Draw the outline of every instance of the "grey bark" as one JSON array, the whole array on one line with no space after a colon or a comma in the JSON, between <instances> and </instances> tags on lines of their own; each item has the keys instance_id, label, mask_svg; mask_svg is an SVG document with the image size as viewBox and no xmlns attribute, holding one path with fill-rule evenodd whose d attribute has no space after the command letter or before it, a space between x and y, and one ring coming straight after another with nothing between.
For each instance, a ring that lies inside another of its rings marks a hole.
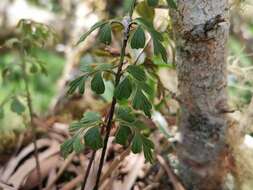
<instances>
[{"instance_id":1,"label":"grey bark","mask_svg":"<svg viewBox=\"0 0 253 190\"><path fill-rule=\"evenodd\" d=\"M226 45L229 32L228 9L228 0L178 0L178 10L171 13L174 24L174 28L177 40L177 66L179 95L181 102L181 115L179 121L179 127L181 138L178 149L178 155L180 162L180 175L186 188L190 190L218 190L222 189L226 172L226 159L227 153L226 136L228 125L226 114L228 110L227 105L227 92Z\"/></svg>"}]
</instances>

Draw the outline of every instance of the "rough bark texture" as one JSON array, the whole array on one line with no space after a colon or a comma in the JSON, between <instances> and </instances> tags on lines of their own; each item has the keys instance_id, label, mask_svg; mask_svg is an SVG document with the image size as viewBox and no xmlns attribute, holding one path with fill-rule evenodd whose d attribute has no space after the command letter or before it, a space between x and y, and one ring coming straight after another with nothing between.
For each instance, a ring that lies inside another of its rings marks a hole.
<instances>
[{"instance_id":1,"label":"rough bark texture","mask_svg":"<svg viewBox=\"0 0 253 190\"><path fill-rule=\"evenodd\" d=\"M180 174L187 190L221 190L226 172L226 165L225 160L227 152L226 135L228 124L226 117L227 105L227 92L226 88L227 84L226 61L226 45L229 31L228 10L228 0L178 0L178 10L171 13L173 19L175 32L177 39L177 69L179 84L179 88L181 103L181 114L179 122L179 127L182 138L178 148L178 155L181 165Z\"/></svg>"}]
</instances>

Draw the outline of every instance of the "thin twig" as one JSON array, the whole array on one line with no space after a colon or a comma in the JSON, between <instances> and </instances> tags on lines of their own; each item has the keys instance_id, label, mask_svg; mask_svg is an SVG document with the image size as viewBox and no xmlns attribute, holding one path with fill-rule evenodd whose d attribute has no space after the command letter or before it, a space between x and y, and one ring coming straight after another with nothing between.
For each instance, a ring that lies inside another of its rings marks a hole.
<instances>
[{"instance_id":1,"label":"thin twig","mask_svg":"<svg viewBox=\"0 0 253 190\"><path fill-rule=\"evenodd\" d=\"M105 173L101 178L101 180L99 184L102 185L102 184L112 173L119 165L125 158L128 154L129 156L130 151L130 147L128 147L120 156L113 160L113 161L108 169Z\"/></svg>"},{"instance_id":2,"label":"thin twig","mask_svg":"<svg viewBox=\"0 0 253 190\"><path fill-rule=\"evenodd\" d=\"M82 185L81 190L84 190L87 182L88 176L89 176L93 161L94 161L96 153L95 149L92 153L92 155L89 162L86 172L84 176Z\"/></svg>"},{"instance_id":3,"label":"thin twig","mask_svg":"<svg viewBox=\"0 0 253 190\"><path fill-rule=\"evenodd\" d=\"M181 182L179 180L175 173L173 172L171 168L166 162L163 158L162 156L158 155L157 154L157 159L158 161L164 169L166 172L175 190L186 190L183 186Z\"/></svg>"},{"instance_id":4,"label":"thin twig","mask_svg":"<svg viewBox=\"0 0 253 190\"><path fill-rule=\"evenodd\" d=\"M64 171L68 166L71 162L76 154L74 153L73 153L69 155L67 159L66 159L56 175L48 185L46 189L46 190L50 190L52 187L56 182L62 174Z\"/></svg>"},{"instance_id":5,"label":"thin twig","mask_svg":"<svg viewBox=\"0 0 253 190\"><path fill-rule=\"evenodd\" d=\"M24 48L21 48L21 52L22 68L23 78L25 86L25 90L26 94L27 104L29 112L31 129L32 129L32 139L34 146L35 153L34 155L36 163L36 166L39 183L39 190L42 190L42 179L40 163L39 162L38 149L36 141L37 141L36 131L36 127L34 123L33 113L34 114L33 108L31 95L29 87L29 81L28 76L26 72L26 62L24 59L25 53Z\"/></svg>"},{"instance_id":6,"label":"thin twig","mask_svg":"<svg viewBox=\"0 0 253 190\"><path fill-rule=\"evenodd\" d=\"M0 181L0 187L7 190L17 190L17 189L11 186L4 182Z\"/></svg>"}]
</instances>

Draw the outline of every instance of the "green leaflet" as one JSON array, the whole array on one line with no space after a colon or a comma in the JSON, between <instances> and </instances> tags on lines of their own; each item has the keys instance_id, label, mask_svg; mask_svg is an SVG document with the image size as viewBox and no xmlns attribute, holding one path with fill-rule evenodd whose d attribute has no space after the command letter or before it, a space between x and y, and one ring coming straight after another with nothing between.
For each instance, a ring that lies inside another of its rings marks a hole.
<instances>
[{"instance_id":1,"label":"green leaflet","mask_svg":"<svg viewBox=\"0 0 253 190\"><path fill-rule=\"evenodd\" d=\"M136 154L136 153L140 153L142 150L142 141L141 137L139 133L136 133L134 136L133 141L132 139L132 144L131 148L132 152Z\"/></svg>"},{"instance_id":2,"label":"green leaflet","mask_svg":"<svg viewBox=\"0 0 253 190\"><path fill-rule=\"evenodd\" d=\"M107 45L109 45L111 43L112 39L111 33L112 33L111 25L112 24L108 23L104 25L100 28L99 35L99 41Z\"/></svg>"},{"instance_id":3,"label":"green leaflet","mask_svg":"<svg viewBox=\"0 0 253 190\"><path fill-rule=\"evenodd\" d=\"M92 26L90 30L89 30L81 36L76 45L77 45L84 41L92 32L98 28L99 28L106 24L108 22L106 21L100 21L98 22Z\"/></svg>"},{"instance_id":4,"label":"green leaflet","mask_svg":"<svg viewBox=\"0 0 253 190\"><path fill-rule=\"evenodd\" d=\"M118 84L115 90L115 94L114 92L115 97L119 100L128 99L130 96L132 92L132 86L130 81L127 76L125 79Z\"/></svg>"},{"instance_id":5,"label":"green leaflet","mask_svg":"<svg viewBox=\"0 0 253 190\"><path fill-rule=\"evenodd\" d=\"M128 127L123 125L121 126L120 126L116 134L116 135L115 139L116 143L120 144L124 146L127 144L127 140L128 140L131 133L131 129Z\"/></svg>"},{"instance_id":6,"label":"green leaflet","mask_svg":"<svg viewBox=\"0 0 253 190\"><path fill-rule=\"evenodd\" d=\"M102 76L101 72L97 72L94 76L92 80L91 81L91 88L95 93L99 94L103 94L105 90L105 86Z\"/></svg>"},{"instance_id":7,"label":"green leaflet","mask_svg":"<svg viewBox=\"0 0 253 190\"><path fill-rule=\"evenodd\" d=\"M134 7L134 0L124 0L123 3L123 5L124 11L129 13L129 12L133 11Z\"/></svg>"},{"instance_id":8,"label":"green leaflet","mask_svg":"<svg viewBox=\"0 0 253 190\"><path fill-rule=\"evenodd\" d=\"M145 81L146 79L146 74L144 70L139 66L133 65L129 65L127 68L127 72L131 74L129 75L131 75L137 80L141 81Z\"/></svg>"},{"instance_id":9,"label":"green leaflet","mask_svg":"<svg viewBox=\"0 0 253 190\"><path fill-rule=\"evenodd\" d=\"M142 135L139 133L137 131L132 141L132 145L131 148L133 153L139 153L143 150L145 158L145 159L151 163L153 162L153 152L154 146L153 142L143 135Z\"/></svg>"},{"instance_id":10,"label":"green leaflet","mask_svg":"<svg viewBox=\"0 0 253 190\"><path fill-rule=\"evenodd\" d=\"M122 107L117 107L116 112L116 114L117 118L130 123L135 121L135 118L133 114L132 113L130 108L124 107L120 106Z\"/></svg>"},{"instance_id":11,"label":"green leaflet","mask_svg":"<svg viewBox=\"0 0 253 190\"><path fill-rule=\"evenodd\" d=\"M87 80L87 76L83 76L85 75L81 76L75 79L69 83L69 88L67 92L69 94L73 94L78 88L78 90L80 94L84 94L85 90L85 81Z\"/></svg>"},{"instance_id":12,"label":"green leaflet","mask_svg":"<svg viewBox=\"0 0 253 190\"><path fill-rule=\"evenodd\" d=\"M177 9L177 4L176 0L166 0L169 7L173 9Z\"/></svg>"},{"instance_id":13,"label":"green leaflet","mask_svg":"<svg viewBox=\"0 0 253 190\"><path fill-rule=\"evenodd\" d=\"M78 130L82 127L81 123L75 121L71 123L69 127L69 131L71 135L72 133L72 135L76 133L77 131L78 133Z\"/></svg>"},{"instance_id":14,"label":"green leaflet","mask_svg":"<svg viewBox=\"0 0 253 190\"><path fill-rule=\"evenodd\" d=\"M145 82L138 82L137 87L138 88L142 89L142 90L150 96L153 96L154 92L155 93L153 88L152 87L152 86Z\"/></svg>"},{"instance_id":15,"label":"green leaflet","mask_svg":"<svg viewBox=\"0 0 253 190\"><path fill-rule=\"evenodd\" d=\"M161 42L163 41L163 37L160 33L155 30L152 24L143 18L138 18L134 20L136 21L135 22L144 27L150 34L152 38L153 42L154 49L154 53L157 55L161 55L164 62L167 63L167 53L165 48L162 44Z\"/></svg>"},{"instance_id":16,"label":"green leaflet","mask_svg":"<svg viewBox=\"0 0 253 190\"><path fill-rule=\"evenodd\" d=\"M89 125L94 125L102 122L102 119L100 114L96 112L88 111L90 112L85 112L83 116L80 121L80 122L83 126L84 124Z\"/></svg>"},{"instance_id":17,"label":"green leaflet","mask_svg":"<svg viewBox=\"0 0 253 190\"><path fill-rule=\"evenodd\" d=\"M138 24L142 26L144 28L149 32L153 39L156 39L160 41L163 41L163 36L158 32L154 29L153 24L141 17L137 18L134 21Z\"/></svg>"},{"instance_id":18,"label":"green leaflet","mask_svg":"<svg viewBox=\"0 0 253 190\"><path fill-rule=\"evenodd\" d=\"M14 98L12 101L10 106L11 110L12 111L20 115L25 111L25 107L20 101L18 98Z\"/></svg>"},{"instance_id":19,"label":"green leaflet","mask_svg":"<svg viewBox=\"0 0 253 190\"><path fill-rule=\"evenodd\" d=\"M86 133L84 137L85 143L88 146L94 150L97 150L103 147L103 141L99 131L99 128L97 127L93 127L89 129Z\"/></svg>"},{"instance_id":20,"label":"green leaflet","mask_svg":"<svg viewBox=\"0 0 253 190\"><path fill-rule=\"evenodd\" d=\"M151 113L152 105L147 98L143 93L141 90L137 89L134 97L132 102L133 106L134 109L138 110L142 110L145 114L146 115L149 117L151 117Z\"/></svg>"},{"instance_id":21,"label":"green leaflet","mask_svg":"<svg viewBox=\"0 0 253 190\"><path fill-rule=\"evenodd\" d=\"M77 154L82 152L84 150L85 146L81 137L77 136L78 137L74 138L73 144L73 148L74 150Z\"/></svg>"},{"instance_id":22,"label":"green leaflet","mask_svg":"<svg viewBox=\"0 0 253 190\"><path fill-rule=\"evenodd\" d=\"M131 39L131 45L132 49L135 49L144 48L146 39L144 31L141 26L138 26Z\"/></svg>"},{"instance_id":23,"label":"green leaflet","mask_svg":"<svg viewBox=\"0 0 253 190\"><path fill-rule=\"evenodd\" d=\"M74 140L73 139L69 139L67 140L61 145L60 150L61 148L61 153L64 158L65 159L73 150L73 144Z\"/></svg>"},{"instance_id":24,"label":"green leaflet","mask_svg":"<svg viewBox=\"0 0 253 190\"><path fill-rule=\"evenodd\" d=\"M153 41L154 51L155 55L159 55L160 54L164 62L167 63L167 53L165 48L160 41L153 39Z\"/></svg>"},{"instance_id":25,"label":"green leaflet","mask_svg":"<svg viewBox=\"0 0 253 190\"><path fill-rule=\"evenodd\" d=\"M114 65L106 63L102 64L98 64L95 68L95 71L105 71L112 70L114 67Z\"/></svg>"},{"instance_id":26,"label":"green leaflet","mask_svg":"<svg viewBox=\"0 0 253 190\"><path fill-rule=\"evenodd\" d=\"M151 164L153 161L153 156L152 149L154 149L154 145L153 142L144 136L142 136L142 142L144 155L146 160L150 162Z\"/></svg>"}]
</instances>

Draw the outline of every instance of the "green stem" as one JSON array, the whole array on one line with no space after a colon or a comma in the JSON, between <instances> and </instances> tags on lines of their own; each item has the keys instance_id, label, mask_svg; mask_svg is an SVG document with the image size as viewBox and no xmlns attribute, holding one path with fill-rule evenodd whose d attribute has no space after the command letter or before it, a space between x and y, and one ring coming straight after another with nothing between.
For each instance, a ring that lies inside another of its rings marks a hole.
<instances>
[{"instance_id":1,"label":"green stem","mask_svg":"<svg viewBox=\"0 0 253 190\"><path fill-rule=\"evenodd\" d=\"M36 141L37 141L36 131L36 127L34 123L33 114L34 113L33 108L31 95L29 87L29 81L28 76L26 71L27 69L26 61L24 60L25 52L23 48L21 48L21 57L22 63L21 68L22 66L23 79L25 86L25 90L27 102L28 109L29 113L30 121L32 132L32 139L34 146L35 154L34 154L36 165L37 172L39 184L39 190L42 190L42 182L41 169L39 161L38 153L38 149Z\"/></svg>"}]
</instances>

